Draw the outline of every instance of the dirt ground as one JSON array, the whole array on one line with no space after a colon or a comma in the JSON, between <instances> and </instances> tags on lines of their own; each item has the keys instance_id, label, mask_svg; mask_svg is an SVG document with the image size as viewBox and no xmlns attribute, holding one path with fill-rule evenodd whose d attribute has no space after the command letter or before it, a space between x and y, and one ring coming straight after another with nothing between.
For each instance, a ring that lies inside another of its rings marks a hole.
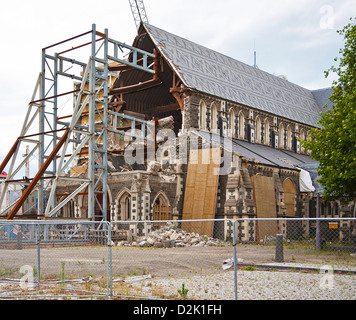
<instances>
[{"instance_id":1,"label":"dirt ground","mask_svg":"<svg viewBox=\"0 0 356 320\"><path fill-rule=\"evenodd\" d=\"M112 257L112 274L114 278L149 274L157 278L174 276L175 277L204 274L212 274L216 272L223 272L222 265L225 260L233 257L234 252L233 246L225 247L198 247L176 248L147 248L125 247L113 247L111 251ZM66 278L80 278L90 275L94 277L106 277L110 258L109 251L106 247L92 246L94 247L85 246L81 247L66 247L40 248L40 270L42 279L57 278L65 273ZM284 261L299 264L305 263L323 265L328 264L348 266L352 269L356 269L356 256L345 253L341 254L333 253L318 253L313 250L292 248L284 250ZM36 248L25 248L21 250L0 249L0 278L21 278L20 270L21 266L26 265L32 266L38 272ZM275 258L275 246L243 245L238 245L236 249L238 261L248 264L272 263Z\"/></svg>"}]
</instances>

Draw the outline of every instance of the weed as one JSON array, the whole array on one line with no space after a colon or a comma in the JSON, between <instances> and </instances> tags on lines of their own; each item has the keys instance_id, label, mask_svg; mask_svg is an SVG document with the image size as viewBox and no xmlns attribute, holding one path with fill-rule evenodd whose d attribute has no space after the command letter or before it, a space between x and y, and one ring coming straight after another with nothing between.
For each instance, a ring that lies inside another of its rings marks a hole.
<instances>
[{"instance_id":1,"label":"weed","mask_svg":"<svg viewBox=\"0 0 356 320\"><path fill-rule=\"evenodd\" d=\"M64 284L65 276L65 262L63 261L61 261L61 270L62 270L59 276L60 280L61 280L62 284Z\"/></svg>"},{"instance_id":2,"label":"weed","mask_svg":"<svg viewBox=\"0 0 356 320\"><path fill-rule=\"evenodd\" d=\"M128 271L128 275L134 276L139 275L146 275L147 273L147 269L143 267L134 267L129 273Z\"/></svg>"},{"instance_id":3,"label":"weed","mask_svg":"<svg viewBox=\"0 0 356 320\"><path fill-rule=\"evenodd\" d=\"M106 288L107 286L107 280L104 278L100 278L98 281L98 286L101 288Z\"/></svg>"},{"instance_id":4,"label":"weed","mask_svg":"<svg viewBox=\"0 0 356 320\"><path fill-rule=\"evenodd\" d=\"M0 270L0 276L13 276L14 272L12 269L8 269L2 268Z\"/></svg>"},{"instance_id":5,"label":"weed","mask_svg":"<svg viewBox=\"0 0 356 320\"><path fill-rule=\"evenodd\" d=\"M185 284L183 283L182 282L182 287L181 289L177 289L178 294L180 295L182 299L187 299L187 295L189 291L189 290L185 288Z\"/></svg>"},{"instance_id":6,"label":"weed","mask_svg":"<svg viewBox=\"0 0 356 320\"><path fill-rule=\"evenodd\" d=\"M242 268L242 270L247 271L253 271L257 269L253 266L247 266L244 268Z\"/></svg>"}]
</instances>

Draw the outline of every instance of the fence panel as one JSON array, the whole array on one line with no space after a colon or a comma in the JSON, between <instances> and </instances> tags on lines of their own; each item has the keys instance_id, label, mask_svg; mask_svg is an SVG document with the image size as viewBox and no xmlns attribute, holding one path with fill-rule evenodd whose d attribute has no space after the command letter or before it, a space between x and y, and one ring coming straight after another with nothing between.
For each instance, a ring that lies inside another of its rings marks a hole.
<instances>
[{"instance_id":1,"label":"fence panel","mask_svg":"<svg viewBox=\"0 0 356 320\"><path fill-rule=\"evenodd\" d=\"M0 260L0 297L11 297L18 294L22 289L27 290L32 290L38 285L38 271L39 267L38 258L38 234L36 224L32 223L16 222L16 223L4 221L5 222L0 222L0 245L1 249ZM22 250L24 247L29 248L28 250ZM21 249L21 255L19 253Z\"/></svg>"},{"instance_id":2,"label":"fence panel","mask_svg":"<svg viewBox=\"0 0 356 320\"><path fill-rule=\"evenodd\" d=\"M237 290L236 294L238 299L354 299L356 292L356 218L322 218L318 219L306 218L262 219L246 219L234 220L234 234L236 238L236 284Z\"/></svg>"},{"instance_id":3,"label":"fence panel","mask_svg":"<svg viewBox=\"0 0 356 320\"><path fill-rule=\"evenodd\" d=\"M45 221L26 223L17 222L0 224L3 231L0 240L3 246L1 253L0 263L2 272L0 279L0 297L5 298L9 295L21 299L26 299L33 297L45 299L67 297L82 298L91 297L107 297L110 291L111 281L108 265L109 254L108 237L110 225L106 223ZM22 237L12 235L19 224L21 227Z\"/></svg>"}]
</instances>

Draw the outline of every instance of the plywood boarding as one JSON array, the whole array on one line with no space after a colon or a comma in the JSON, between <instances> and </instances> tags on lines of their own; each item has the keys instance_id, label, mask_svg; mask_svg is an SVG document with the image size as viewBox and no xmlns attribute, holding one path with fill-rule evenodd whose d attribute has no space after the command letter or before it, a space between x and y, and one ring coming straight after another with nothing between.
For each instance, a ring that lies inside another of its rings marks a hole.
<instances>
[{"instance_id":1,"label":"plywood boarding","mask_svg":"<svg viewBox=\"0 0 356 320\"><path fill-rule=\"evenodd\" d=\"M256 175L251 178L253 185L254 194L254 198L256 205L257 218L276 218L277 216L275 195L274 178L260 175ZM277 221L258 221L256 224L256 237L258 241L266 237L271 236L276 236L277 232Z\"/></svg>"},{"instance_id":2,"label":"plywood boarding","mask_svg":"<svg viewBox=\"0 0 356 320\"><path fill-rule=\"evenodd\" d=\"M286 213L288 217L292 217L295 216L295 202L296 190L294 184L290 179L286 179L286 180L283 185L284 195L284 201L286 208Z\"/></svg>"},{"instance_id":3,"label":"plywood boarding","mask_svg":"<svg viewBox=\"0 0 356 320\"><path fill-rule=\"evenodd\" d=\"M210 219L214 219L215 215L217 194L219 177L220 157L220 148L214 148L208 149L191 150L189 160L185 192L182 219L185 220ZM189 232L195 232L209 236L213 235L214 222L194 222L190 223L183 223L182 228Z\"/></svg>"}]
</instances>

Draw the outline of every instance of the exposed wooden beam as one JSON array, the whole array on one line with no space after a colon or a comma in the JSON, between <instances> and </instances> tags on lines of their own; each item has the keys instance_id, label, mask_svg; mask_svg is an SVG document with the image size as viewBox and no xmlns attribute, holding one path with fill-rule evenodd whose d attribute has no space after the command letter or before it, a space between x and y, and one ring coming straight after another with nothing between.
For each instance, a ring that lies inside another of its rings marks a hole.
<instances>
[{"instance_id":1,"label":"exposed wooden beam","mask_svg":"<svg viewBox=\"0 0 356 320\"><path fill-rule=\"evenodd\" d=\"M166 105L153 108L151 111L152 114L158 114L173 111L178 110L180 109L180 105L177 103L174 104Z\"/></svg>"},{"instance_id":2,"label":"exposed wooden beam","mask_svg":"<svg viewBox=\"0 0 356 320\"><path fill-rule=\"evenodd\" d=\"M183 93L187 90L184 88L172 88L171 87L170 92L174 97L177 101L181 110L182 112L184 108L184 102Z\"/></svg>"},{"instance_id":3,"label":"exposed wooden beam","mask_svg":"<svg viewBox=\"0 0 356 320\"><path fill-rule=\"evenodd\" d=\"M127 71L136 69L134 67L123 64L116 64L118 65L109 66L108 69L110 71Z\"/></svg>"},{"instance_id":4,"label":"exposed wooden beam","mask_svg":"<svg viewBox=\"0 0 356 320\"><path fill-rule=\"evenodd\" d=\"M137 92L149 89L150 88L161 85L162 83L161 81L153 80L148 80L148 81L129 86L118 88L111 89L109 92L109 95L124 94Z\"/></svg>"},{"instance_id":5,"label":"exposed wooden beam","mask_svg":"<svg viewBox=\"0 0 356 320\"><path fill-rule=\"evenodd\" d=\"M183 95L186 91L186 88L184 88L180 87L181 83L182 83L179 77L177 77L175 72L173 72L173 86L170 90L170 92L174 97L177 101L180 107L181 111L183 111L184 107L184 100Z\"/></svg>"}]
</instances>

